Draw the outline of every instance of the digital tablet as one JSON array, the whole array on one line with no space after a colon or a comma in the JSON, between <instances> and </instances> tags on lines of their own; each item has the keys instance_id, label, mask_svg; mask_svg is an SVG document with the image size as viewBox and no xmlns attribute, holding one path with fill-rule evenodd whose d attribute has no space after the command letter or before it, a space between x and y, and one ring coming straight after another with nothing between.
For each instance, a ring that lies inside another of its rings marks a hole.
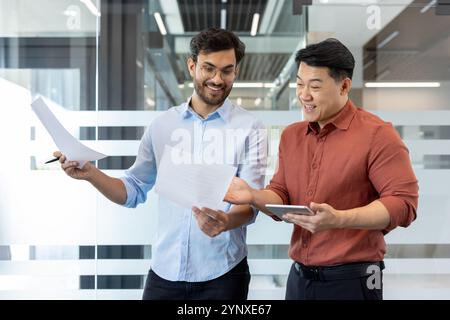
<instances>
[{"instance_id":1,"label":"digital tablet","mask_svg":"<svg viewBox=\"0 0 450 320\"><path fill-rule=\"evenodd\" d=\"M272 213L281 219L283 215L288 213L304 215L314 215L314 213L310 208L306 206L296 205L287 205L269 204L265 204L266 208Z\"/></svg>"}]
</instances>

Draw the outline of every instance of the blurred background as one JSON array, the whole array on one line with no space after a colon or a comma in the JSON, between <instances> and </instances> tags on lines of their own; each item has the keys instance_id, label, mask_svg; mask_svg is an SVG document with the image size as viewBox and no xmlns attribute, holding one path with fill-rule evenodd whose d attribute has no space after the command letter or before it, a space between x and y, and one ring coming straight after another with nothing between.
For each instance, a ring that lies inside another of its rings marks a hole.
<instances>
[{"instance_id":1,"label":"blurred background","mask_svg":"<svg viewBox=\"0 0 450 320\"><path fill-rule=\"evenodd\" d=\"M50 137L32 112L29 105L36 94L46 97L52 110L65 127L85 144L111 156L96 163L110 175L119 177L134 161L140 139L145 129L158 114L186 100L194 92L186 66L190 38L199 31L212 26L221 27L236 32L248 48L230 98L234 103L254 112L270 129L269 168L266 180L270 180L276 160L279 136L284 127L302 118L295 95L296 68L293 55L296 50L329 37L337 37L352 51L357 61L351 97L356 104L393 123L409 148L412 162L420 187L418 219L407 229L399 228L387 235L388 249L384 281L385 299L450 299L450 136L450 2L422 0L321 0L129 0L0 0L0 236L0 299L140 299L151 258L151 247L155 237L157 197L151 192L147 202L136 209L126 209L111 203L86 182L71 180L61 171L57 163L43 166L56 148ZM283 299L287 274L291 263L287 251L292 227L260 215L255 223L248 228L249 262L252 275L249 299Z\"/></svg>"}]
</instances>

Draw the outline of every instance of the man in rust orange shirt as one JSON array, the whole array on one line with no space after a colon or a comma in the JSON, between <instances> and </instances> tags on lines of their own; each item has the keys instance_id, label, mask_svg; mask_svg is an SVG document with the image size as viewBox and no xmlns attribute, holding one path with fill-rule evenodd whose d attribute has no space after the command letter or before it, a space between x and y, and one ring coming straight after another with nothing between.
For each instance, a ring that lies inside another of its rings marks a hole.
<instances>
[{"instance_id":1,"label":"man in rust orange shirt","mask_svg":"<svg viewBox=\"0 0 450 320\"><path fill-rule=\"evenodd\" d=\"M372 114L354 106L348 95L352 85L354 58L350 51L337 39L328 39L296 52L296 61L298 65L296 94L302 107L305 120L288 126L283 132L279 147L278 168L269 185L263 190L252 189L241 178L234 178L225 200L238 204L250 204L267 214L272 215L265 204L307 205L316 213L311 216L287 214L282 217L295 224L288 253L294 261L289 274L286 291L286 299L382 299L382 278L383 260L386 249L384 235L398 226L406 227L415 219L418 199L418 183L412 169L408 151L393 126Z\"/></svg>"}]
</instances>

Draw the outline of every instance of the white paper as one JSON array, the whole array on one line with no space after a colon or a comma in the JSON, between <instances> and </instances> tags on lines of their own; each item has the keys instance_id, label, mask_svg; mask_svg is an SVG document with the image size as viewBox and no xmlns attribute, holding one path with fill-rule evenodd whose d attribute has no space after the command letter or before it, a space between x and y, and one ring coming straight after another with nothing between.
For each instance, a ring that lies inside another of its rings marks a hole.
<instances>
[{"instance_id":1,"label":"white paper","mask_svg":"<svg viewBox=\"0 0 450 320\"><path fill-rule=\"evenodd\" d=\"M232 166L223 164L195 164L177 163L180 155L180 151L170 147L166 146L162 157L159 164L155 186L155 190L158 194L182 207L189 208L195 206L200 208L204 207L216 210L223 209L223 199L236 172L236 168Z\"/></svg>"},{"instance_id":2,"label":"white paper","mask_svg":"<svg viewBox=\"0 0 450 320\"><path fill-rule=\"evenodd\" d=\"M59 149L66 157L68 161L75 161L79 162L78 168L82 168L86 162L98 160L106 157L106 155L93 150L83 144L75 138L64 128L51 111L41 97L40 97L31 104L33 110L39 119L51 136L56 145Z\"/></svg>"}]
</instances>

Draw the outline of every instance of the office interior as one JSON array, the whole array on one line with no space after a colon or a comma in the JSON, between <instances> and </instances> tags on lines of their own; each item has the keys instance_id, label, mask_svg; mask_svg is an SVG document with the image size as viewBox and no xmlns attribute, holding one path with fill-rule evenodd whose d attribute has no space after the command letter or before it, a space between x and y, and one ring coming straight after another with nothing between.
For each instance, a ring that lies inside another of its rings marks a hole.
<instances>
[{"instance_id":1,"label":"office interior","mask_svg":"<svg viewBox=\"0 0 450 320\"><path fill-rule=\"evenodd\" d=\"M97 166L109 174L118 177L134 162L140 139L146 127L162 112L187 100L194 90L186 65L190 38L201 30L213 26L235 31L248 48L230 97L232 102L249 110L264 122L269 130L269 154L266 181L270 180L276 165L278 143L283 127L302 119L295 91L296 67L293 54L299 49L330 37L339 38L352 52L357 60L351 97L355 104L393 123L409 150L412 164L420 186L418 218L409 228L398 228L386 236L387 247L384 292L384 299L450 299L450 187L450 2L434 0L140 0L0 0L0 134L2 155L0 161L0 299L140 299L151 259L157 223L156 204L159 197L151 190L147 202L135 209L127 209L111 203L85 182L68 180L56 162L45 166L56 146L30 109L33 96L40 95L51 101L52 111L74 136L87 145L107 153L109 157L98 161ZM286 281L291 263L287 253L292 226L261 215L248 228L247 238L251 278L249 299L284 299Z\"/></svg>"}]
</instances>

